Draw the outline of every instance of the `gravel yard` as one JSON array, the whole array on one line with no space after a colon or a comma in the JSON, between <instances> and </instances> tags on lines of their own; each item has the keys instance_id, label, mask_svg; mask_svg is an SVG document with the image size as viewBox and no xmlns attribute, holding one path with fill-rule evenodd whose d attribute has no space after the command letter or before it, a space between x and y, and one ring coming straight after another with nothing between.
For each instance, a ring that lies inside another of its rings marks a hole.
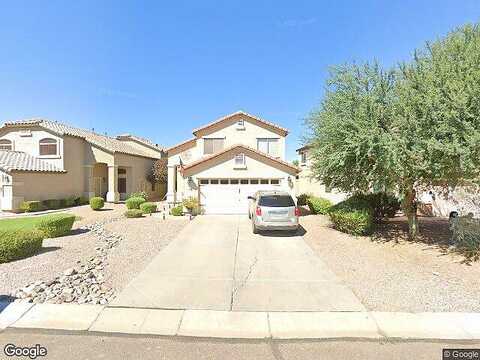
<instances>
[{"instance_id":1,"label":"gravel yard","mask_svg":"<svg viewBox=\"0 0 480 360\"><path fill-rule=\"evenodd\" d=\"M108 250L104 272L105 284L117 290L130 281L163 247L167 245L188 221L184 218L163 220L159 217L152 216L136 219L127 219L122 216L126 206L119 204L106 204L103 211L92 211L89 206L78 207L68 211L80 217L74 224L71 235L57 238L44 240L42 251L34 256L0 265L0 295L8 296L14 291L36 281L42 281L46 282L62 275L65 270L77 267L80 261L84 262L97 256L100 244L98 234L84 228L96 223L100 223L115 219L120 219L104 225L105 230L123 237L117 246Z\"/></svg>"},{"instance_id":2,"label":"gravel yard","mask_svg":"<svg viewBox=\"0 0 480 360\"><path fill-rule=\"evenodd\" d=\"M480 311L480 262L465 264L464 257L445 251L445 236L435 237L434 233L446 227L444 223L422 218L420 225L425 229L424 242L410 242L398 236L398 226L388 226L395 231L386 231L373 241L370 237L354 237L332 229L326 216L303 216L300 221L306 231L304 238L307 243L331 269L338 276L351 288L359 299L371 311L439 312L443 311L476 312Z\"/></svg>"}]
</instances>

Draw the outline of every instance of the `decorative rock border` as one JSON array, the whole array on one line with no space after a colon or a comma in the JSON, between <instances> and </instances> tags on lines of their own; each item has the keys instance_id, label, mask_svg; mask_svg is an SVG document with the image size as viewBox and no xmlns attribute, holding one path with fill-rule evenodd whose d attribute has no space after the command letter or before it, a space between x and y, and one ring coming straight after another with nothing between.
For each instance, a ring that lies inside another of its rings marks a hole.
<instances>
[{"instance_id":1,"label":"decorative rock border","mask_svg":"<svg viewBox=\"0 0 480 360\"><path fill-rule=\"evenodd\" d=\"M13 292L12 296L34 303L50 303L59 304L63 303L96 304L105 305L115 297L115 290L109 287L104 284L104 270L106 265L108 265L107 258L108 252L122 241L123 237L105 229L105 225L122 219L123 218L119 217L97 222L79 228L79 230L87 230L94 234L100 244L95 248L96 252L96 256L90 258L86 261L78 261L76 267L67 269L60 275L49 281L35 281L20 289Z\"/></svg>"}]
</instances>

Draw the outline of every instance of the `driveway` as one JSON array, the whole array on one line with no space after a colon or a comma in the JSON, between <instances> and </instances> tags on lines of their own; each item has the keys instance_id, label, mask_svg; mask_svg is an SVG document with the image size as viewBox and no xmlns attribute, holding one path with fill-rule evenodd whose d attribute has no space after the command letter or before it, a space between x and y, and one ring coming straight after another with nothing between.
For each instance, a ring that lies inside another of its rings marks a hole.
<instances>
[{"instance_id":1,"label":"driveway","mask_svg":"<svg viewBox=\"0 0 480 360\"><path fill-rule=\"evenodd\" d=\"M254 235L251 230L250 222L246 216L238 215L211 215L198 217L183 229L173 241L153 259L149 265L127 286L111 304L111 306L175 309L199 309L245 311L364 311L365 309L349 288L342 283L314 253L304 241L302 235L288 236L273 233Z\"/></svg>"}]
</instances>

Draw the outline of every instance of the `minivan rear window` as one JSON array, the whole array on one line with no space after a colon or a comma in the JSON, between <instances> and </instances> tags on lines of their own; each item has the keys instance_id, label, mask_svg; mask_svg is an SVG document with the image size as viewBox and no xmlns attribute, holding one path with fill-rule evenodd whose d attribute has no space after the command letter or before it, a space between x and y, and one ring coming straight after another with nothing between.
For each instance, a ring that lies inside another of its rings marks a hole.
<instances>
[{"instance_id":1,"label":"minivan rear window","mask_svg":"<svg viewBox=\"0 0 480 360\"><path fill-rule=\"evenodd\" d=\"M291 196L283 195L268 195L264 196L261 196L258 203L259 206L272 207L290 207L295 206L294 200Z\"/></svg>"}]
</instances>

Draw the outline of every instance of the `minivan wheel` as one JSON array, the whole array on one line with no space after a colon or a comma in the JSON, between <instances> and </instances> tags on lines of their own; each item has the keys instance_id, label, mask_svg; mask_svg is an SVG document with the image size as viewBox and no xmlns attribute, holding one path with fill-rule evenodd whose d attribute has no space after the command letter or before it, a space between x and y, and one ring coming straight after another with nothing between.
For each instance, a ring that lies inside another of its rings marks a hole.
<instances>
[{"instance_id":1,"label":"minivan wheel","mask_svg":"<svg viewBox=\"0 0 480 360\"><path fill-rule=\"evenodd\" d=\"M258 230L256 226L252 220L252 230L253 234L258 234Z\"/></svg>"}]
</instances>

